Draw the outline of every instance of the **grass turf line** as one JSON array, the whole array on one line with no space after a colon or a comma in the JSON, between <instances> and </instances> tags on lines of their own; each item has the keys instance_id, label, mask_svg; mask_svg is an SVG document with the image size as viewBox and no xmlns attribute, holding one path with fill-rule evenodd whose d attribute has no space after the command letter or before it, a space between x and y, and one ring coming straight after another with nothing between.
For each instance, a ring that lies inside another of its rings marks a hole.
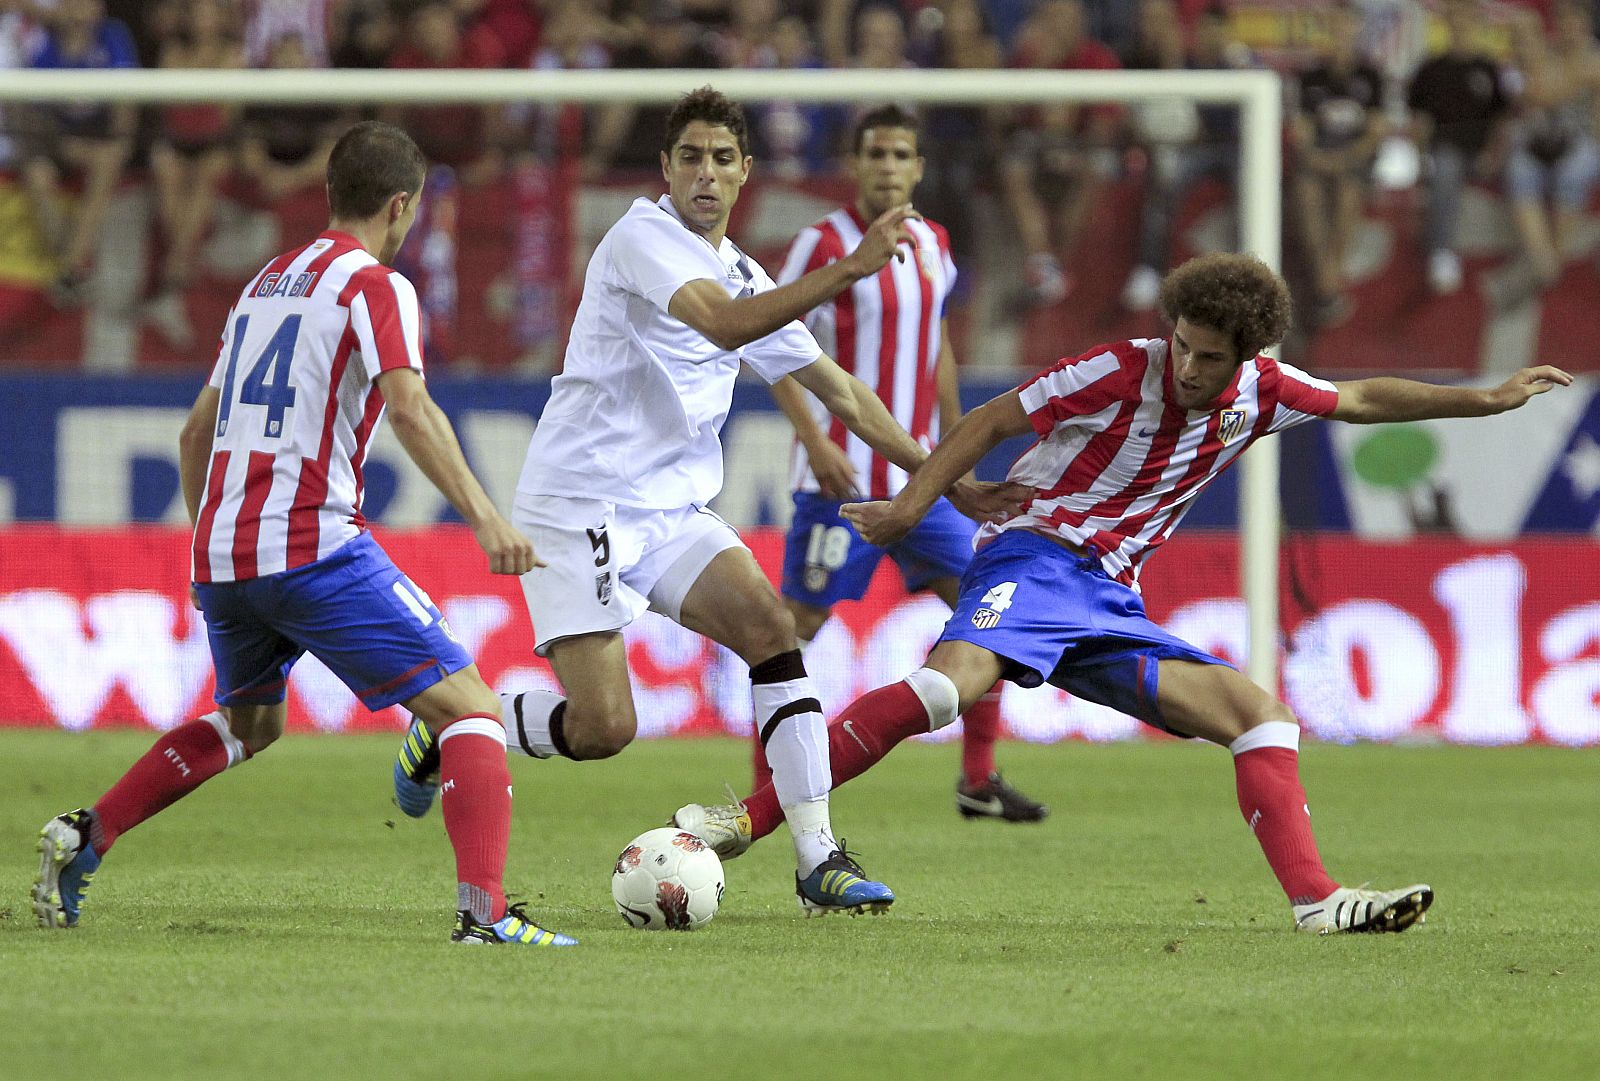
<instances>
[{"instance_id":1,"label":"grass turf line","mask_svg":"<svg viewBox=\"0 0 1600 1081\"><path fill-rule=\"evenodd\" d=\"M436 811L420 823L405 819L387 800L392 737L292 737L126 836L105 861L76 932L39 932L27 903L37 828L52 814L93 799L151 742L148 733L1 731L0 752L15 778L0 815L0 1056L4 1077L476 1078L925 1076L1160 1078L1355 1076L1593 1078L1600 1053L1598 767L1594 751L1309 746L1303 768L1324 851L1335 877L1390 886L1428 880L1440 895L1427 925L1402 935L1315 939L1290 933L1288 909L1236 809L1226 754L1185 744L1002 746L1001 765L1021 788L1051 803L1053 816L1038 827L962 821L953 811L954 748L909 745L835 797L835 825L901 899L883 918L801 920L792 892L791 850L782 832L728 866L728 896L711 927L691 935L632 932L613 912L607 882L616 851L679 805L746 776L747 748L732 740L644 743L605 763L512 761L516 811L508 883L548 925L584 940L576 951L458 950L446 942L454 889L449 849Z\"/></svg>"}]
</instances>

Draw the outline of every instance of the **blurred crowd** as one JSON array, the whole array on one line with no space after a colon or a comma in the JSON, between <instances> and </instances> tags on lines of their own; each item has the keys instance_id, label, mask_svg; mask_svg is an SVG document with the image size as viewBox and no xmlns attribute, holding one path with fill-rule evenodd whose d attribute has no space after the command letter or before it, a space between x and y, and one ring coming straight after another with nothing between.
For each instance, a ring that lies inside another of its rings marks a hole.
<instances>
[{"instance_id":1,"label":"blurred crowd","mask_svg":"<svg viewBox=\"0 0 1600 1081\"><path fill-rule=\"evenodd\" d=\"M1464 193L1472 187L1504 201L1519 243L1520 289L1546 289L1595 243L1578 224L1600 178L1600 55L1591 0L1373 0L1307 6L1303 37L1285 57L1260 57L1240 40L1236 0L765 0L0 0L0 66L50 68L702 68L1227 69L1274 63L1289 74L1285 152L1286 247L1311 325L1334 325L1348 316L1350 248L1373 185L1417 187L1430 289L1444 296L1462 287L1459 227ZM990 201L1012 240L1022 307L1050 308L1074 293L1074 254L1107 184L1136 182L1141 193L1132 267L1119 296L1128 311L1150 310L1174 249L1174 222L1187 195L1202 181L1237 184L1238 110L1174 99L1133 106L936 107L923 112L927 174L917 202L950 228L958 261L970 262L978 245L975 195ZM152 186L160 256L147 291L147 309L175 325L222 184L242 178L269 202L318 185L332 137L355 113L341 108L196 104L146 108L81 103L6 107L4 165L25 187L57 269L48 294L62 308L83 302L110 198L134 174ZM487 107L452 105L367 110L407 126L433 161L450 166L465 189L497 182L527 156L565 160L587 181L655 167L664 107ZM796 178L833 173L854 109L785 102L751 107L753 147L763 175ZM1397 64L1392 36L1409 25L1421 46ZM80 194L69 213L57 195L65 183Z\"/></svg>"}]
</instances>

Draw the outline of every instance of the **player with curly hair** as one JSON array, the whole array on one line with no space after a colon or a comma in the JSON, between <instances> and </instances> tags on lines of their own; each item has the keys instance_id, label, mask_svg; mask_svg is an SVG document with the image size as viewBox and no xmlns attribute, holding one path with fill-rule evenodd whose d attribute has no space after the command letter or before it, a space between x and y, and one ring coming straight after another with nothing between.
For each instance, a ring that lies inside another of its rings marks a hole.
<instances>
[{"instance_id":1,"label":"player with curly hair","mask_svg":"<svg viewBox=\"0 0 1600 1081\"><path fill-rule=\"evenodd\" d=\"M1001 677L1027 687L1046 682L1176 735L1205 739L1230 749L1240 808L1293 907L1296 928L1307 932L1402 931L1416 923L1434 899L1426 884L1386 891L1343 887L1323 869L1298 768L1299 727L1288 707L1221 660L1168 633L1147 618L1138 589L1139 569L1171 533L1199 492L1258 438L1319 417L1373 423L1499 414L1572 379L1548 365L1524 369L1494 389L1436 386L1396 377L1329 383L1258 353L1281 339L1290 324L1290 302L1283 281L1252 255L1214 254L1182 264L1162 282L1161 305L1173 328L1169 337L1115 342L1068 359L973 411L951 431L893 501L846 505L843 513L871 544L891 545L916 525L948 484L1005 439L1032 431L1039 439L1011 468L1009 480L1035 489L1016 516L982 528L951 619L921 670L853 702L828 728L835 786L866 770L907 737L948 725ZM738 807L684 807L677 822L692 822L726 859L774 827L771 788L762 788Z\"/></svg>"}]
</instances>

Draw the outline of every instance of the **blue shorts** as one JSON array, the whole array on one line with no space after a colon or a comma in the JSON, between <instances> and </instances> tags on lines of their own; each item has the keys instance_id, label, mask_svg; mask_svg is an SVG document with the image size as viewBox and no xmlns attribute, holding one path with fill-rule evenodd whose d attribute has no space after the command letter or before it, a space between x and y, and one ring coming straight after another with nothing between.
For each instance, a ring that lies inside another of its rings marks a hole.
<instances>
[{"instance_id":1,"label":"blue shorts","mask_svg":"<svg viewBox=\"0 0 1600 1081\"><path fill-rule=\"evenodd\" d=\"M972 560L972 538L977 526L941 497L921 522L900 541L884 549L865 541L838 513L843 504L815 493L795 492L795 513L786 540L781 593L786 597L820 608L830 608L840 601L861 599L879 562L886 553L897 565L909 591L922 590L940 578L959 578Z\"/></svg>"},{"instance_id":2,"label":"blue shorts","mask_svg":"<svg viewBox=\"0 0 1600 1081\"><path fill-rule=\"evenodd\" d=\"M1107 576L1097 559L1078 555L1037 534L1017 529L1003 533L979 550L961 583L961 594L940 639L969 642L996 654L1004 663L1003 678L1028 688L1047 681L1077 697L1110 707L1170 733L1157 706L1158 662L1173 659L1225 665L1223 661L1170 634L1148 619L1139 593Z\"/></svg>"},{"instance_id":3,"label":"blue shorts","mask_svg":"<svg viewBox=\"0 0 1600 1081\"><path fill-rule=\"evenodd\" d=\"M311 652L348 686L369 710L378 710L410 698L473 662L469 653L456 641L433 602L396 567L370 534L363 533L322 559L292 570L238 582L196 583L216 671L215 701L220 705L271 704L284 701L289 670L304 652Z\"/></svg>"}]
</instances>

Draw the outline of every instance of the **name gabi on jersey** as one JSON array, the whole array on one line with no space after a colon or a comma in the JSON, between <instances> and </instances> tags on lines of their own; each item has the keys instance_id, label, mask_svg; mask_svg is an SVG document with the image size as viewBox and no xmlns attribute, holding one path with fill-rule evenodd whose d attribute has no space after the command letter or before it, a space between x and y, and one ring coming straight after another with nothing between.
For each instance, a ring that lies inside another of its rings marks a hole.
<instances>
[{"instance_id":1,"label":"name gabi on jersey","mask_svg":"<svg viewBox=\"0 0 1600 1081\"><path fill-rule=\"evenodd\" d=\"M252 298L301 297L307 296L315 287L315 282L320 275L320 271L305 271L292 276L287 274L271 273L264 275L254 290L249 294Z\"/></svg>"}]
</instances>

